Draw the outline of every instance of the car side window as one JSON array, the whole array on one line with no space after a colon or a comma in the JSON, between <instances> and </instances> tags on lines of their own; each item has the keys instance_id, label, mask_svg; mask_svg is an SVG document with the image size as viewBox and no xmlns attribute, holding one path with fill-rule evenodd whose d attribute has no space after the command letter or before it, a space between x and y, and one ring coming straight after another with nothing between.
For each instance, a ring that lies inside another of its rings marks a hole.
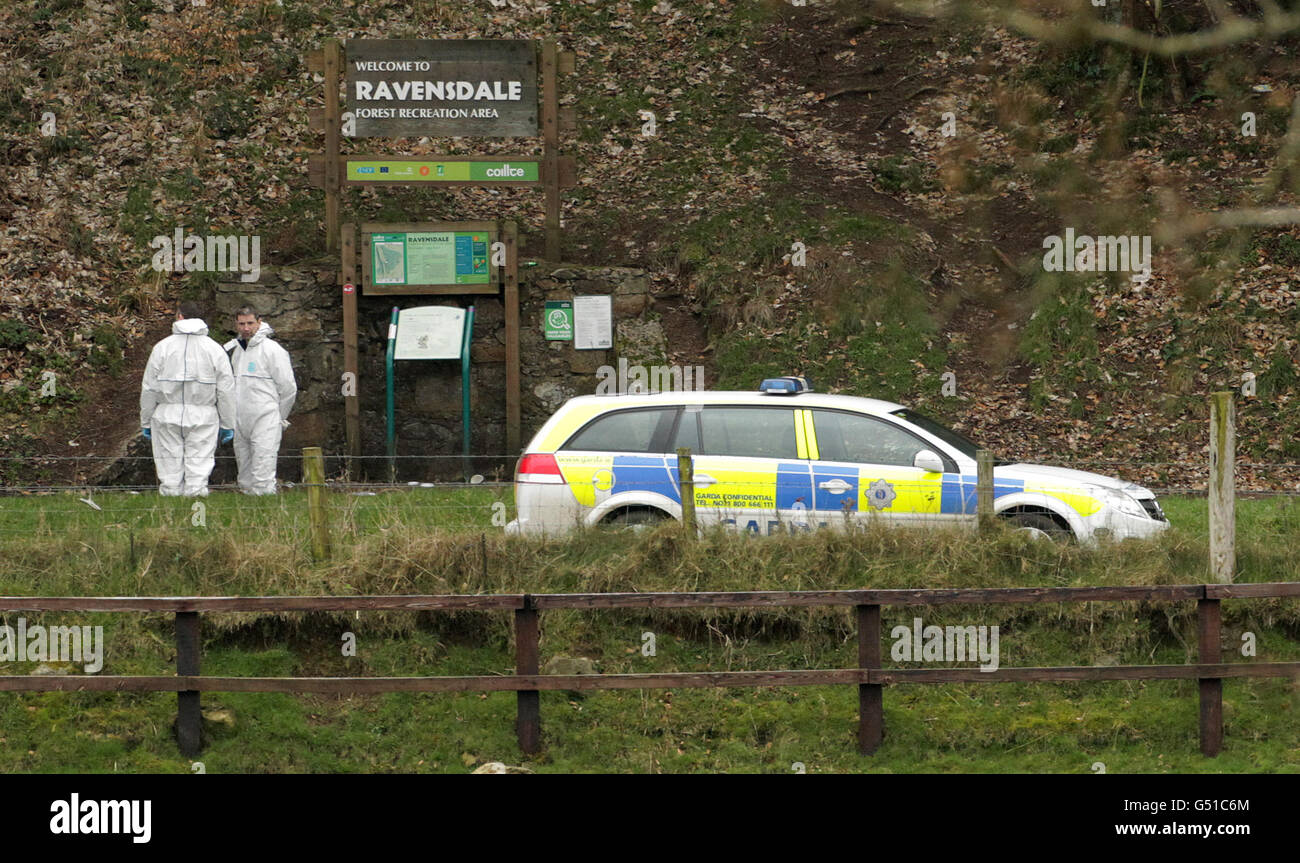
<instances>
[{"instance_id":1,"label":"car side window","mask_svg":"<svg viewBox=\"0 0 1300 863\"><path fill-rule=\"evenodd\" d=\"M566 450L612 452L653 452L652 446L666 436L676 413L676 408L657 408L614 412L594 419L575 434L562 448Z\"/></svg>"},{"instance_id":2,"label":"car side window","mask_svg":"<svg viewBox=\"0 0 1300 863\"><path fill-rule=\"evenodd\" d=\"M916 454L923 450L933 448L917 437L885 421L862 415L824 410L813 410L814 427L820 460L890 465L912 467Z\"/></svg>"},{"instance_id":3,"label":"car side window","mask_svg":"<svg viewBox=\"0 0 1300 863\"><path fill-rule=\"evenodd\" d=\"M766 458L798 459L793 408L761 407L705 407L701 415L701 452L706 454Z\"/></svg>"}]
</instances>

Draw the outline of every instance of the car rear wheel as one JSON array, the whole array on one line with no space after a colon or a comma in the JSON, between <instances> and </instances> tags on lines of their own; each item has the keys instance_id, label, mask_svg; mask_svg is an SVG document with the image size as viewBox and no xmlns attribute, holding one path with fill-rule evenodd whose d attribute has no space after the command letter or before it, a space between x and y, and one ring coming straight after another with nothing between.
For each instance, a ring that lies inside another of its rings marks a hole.
<instances>
[{"instance_id":1,"label":"car rear wheel","mask_svg":"<svg viewBox=\"0 0 1300 863\"><path fill-rule=\"evenodd\" d=\"M607 524L618 527L630 528L636 530L651 528L666 520L668 516L658 510L643 508L641 509L624 509L606 520Z\"/></svg>"},{"instance_id":2,"label":"car rear wheel","mask_svg":"<svg viewBox=\"0 0 1300 863\"><path fill-rule=\"evenodd\" d=\"M1018 512L1006 517L1012 528L1017 532L1024 533L1035 539L1044 539L1059 542L1065 542L1072 538L1072 533L1049 516L1041 513L1029 512Z\"/></svg>"}]
</instances>

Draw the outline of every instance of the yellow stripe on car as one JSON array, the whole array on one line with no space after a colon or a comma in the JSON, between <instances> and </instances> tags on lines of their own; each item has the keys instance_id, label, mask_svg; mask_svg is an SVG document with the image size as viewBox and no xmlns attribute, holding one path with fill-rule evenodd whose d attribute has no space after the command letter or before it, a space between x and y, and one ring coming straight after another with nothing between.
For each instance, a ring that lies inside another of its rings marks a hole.
<instances>
[{"instance_id":1,"label":"yellow stripe on car","mask_svg":"<svg viewBox=\"0 0 1300 863\"><path fill-rule=\"evenodd\" d=\"M609 491L613 484L612 469L615 457L605 454L593 455L557 453L556 461L567 484L577 501L584 506L594 506L596 502L596 491Z\"/></svg>"},{"instance_id":2,"label":"yellow stripe on car","mask_svg":"<svg viewBox=\"0 0 1300 863\"><path fill-rule=\"evenodd\" d=\"M1102 504L1090 496L1037 487L1031 488L1027 486L1026 491L1037 493L1054 497L1060 500L1084 517L1090 516L1102 508Z\"/></svg>"},{"instance_id":3,"label":"yellow stripe on car","mask_svg":"<svg viewBox=\"0 0 1300 863\"><path fill-rule=\"evenodd\" d=\"M877 510L872 505L872 483L882 481L892 488L894 495L891 504L876 511L907 513L936 514L941 512L942 484L942 473L922 473L904 468L891 471L872 467L860 471L858 487L859 512L867 512Z\"/></svg>"},{"instance_id":4,"label":"yellow stripe on car","mask_svg":"<svg viewBox=\"0 0 1300 863\"><path fill-rule=\"evenodd\" d=\"M608 403L575 404L563 416L559 422L547 432L546 437L529 450L533 452L555 452L566 440L591 419L610 410L612 406Z\"/></svg>"},{"instance_id":5,"label":"yellow stripe on car","mask_svg":"<svg viewBox=\"0 0 1300 863\"><path fill-rule=\"evenodd\" d=\"M805 437L808 455L799 457L806 457L814 461L820 460L820 455L815 433L812 412L811 410L802 409L797 412L800 417L798 421L804 430Z\"/></svg>"},{"instance_id":6,"label":"yellow stripe on car","mask_svg":"<svg viewBox=\"0 0 1300 863\"><path fill-rule=\"evenodd\" d=\"M723 509L776 509L777 468L774 460L755 459L751 460L734 459L733 466L724 467L704 461L696 467L697 474L706 472L717 482L707 486L695 486L695 505L702 507L717 507Z\"/></svg>"}]
</instances>

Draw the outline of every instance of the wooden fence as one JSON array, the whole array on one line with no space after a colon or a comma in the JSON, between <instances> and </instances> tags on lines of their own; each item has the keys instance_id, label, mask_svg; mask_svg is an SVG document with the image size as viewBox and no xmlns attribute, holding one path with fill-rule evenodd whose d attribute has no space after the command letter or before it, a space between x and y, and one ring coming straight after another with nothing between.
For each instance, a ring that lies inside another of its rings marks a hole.
<instances>
[{"instance_id":1,"label":"wooden fence","mask_svg":"<svg viewBox=\"0 0 1300 863\"><path fill-rule=\"evenodd\" d=\"M906 683L971 683L1195 679L1199 681L1201 751L1208 757L1219 754L1223 737L1222 678L1300 677L1300 662L1222 662L1220 601L1237 598L1300 597L1300 582L1281 583L1051 588L929 589L659 593L363 596L357 597L0 597L0 611L47 612L156 612L176 614L177 676L0 676L0 691L175 691L178 695L178 741L183 755L196 756L201 749L201 691L354 694L388 692L517 692L517 732L520 749L531 755L541 751L540 691L620 689L857 685L859 696L859 748L862 755L874 753L883 739L883 686ZM514 611L516 674L503 676L286 678L200 676L200 614L204 612L293 612L383 610L440 611L467 610ZM858 667L841 669L569 675L539 674L539 613L546 610L701 608L778 608L852 606L856 614ZM904 669L882 667L881 607L889 606L1128 601L1197 603L1199 661L1195 664L980 669L976 668Z\"/></svg>"}]
</instances>

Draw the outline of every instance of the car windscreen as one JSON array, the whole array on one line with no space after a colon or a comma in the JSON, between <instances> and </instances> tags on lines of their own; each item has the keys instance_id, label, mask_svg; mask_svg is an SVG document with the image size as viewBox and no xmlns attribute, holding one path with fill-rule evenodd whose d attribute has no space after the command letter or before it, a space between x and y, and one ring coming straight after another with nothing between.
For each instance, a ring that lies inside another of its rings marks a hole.
<instances>
[{"instance_id":1,"label":"car windscreen","mask_svg":"<svg viewBox=\"0 0 1300 863\"><path fill-rule=\"evenodd\" d=\"M892 411L892 415L898 417L939 438L971 459L975 461L977 451L982 447L959 433L950 429L927 417L914 411L906 409Z\"/></svg>"}]
</instances>

